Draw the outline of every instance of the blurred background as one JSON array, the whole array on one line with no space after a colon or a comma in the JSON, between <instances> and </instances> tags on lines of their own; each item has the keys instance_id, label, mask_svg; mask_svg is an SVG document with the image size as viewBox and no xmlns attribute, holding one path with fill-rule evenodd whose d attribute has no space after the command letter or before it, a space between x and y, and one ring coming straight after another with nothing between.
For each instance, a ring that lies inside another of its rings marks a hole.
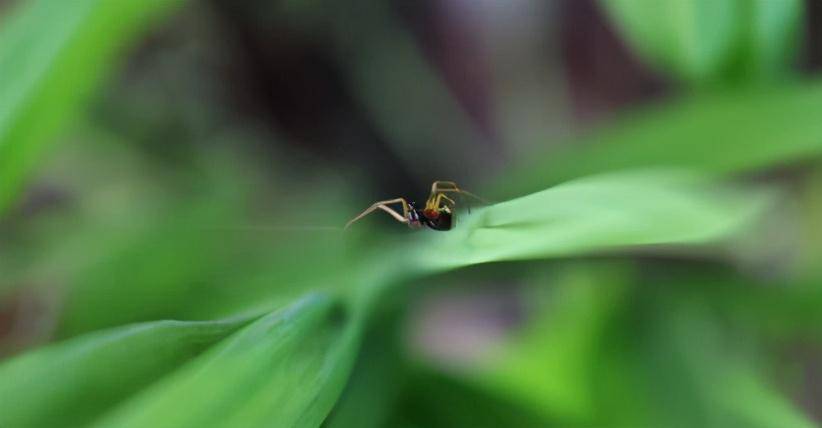
<instances>
[{"instance_id":1,"label":"blurred background","mask_svg":"<svg viewBox=\"0 0 822 428\"><path fill-rule=\"evenodd\" d=\"M222 318L289 301L317 284L317 279L342 272L378 245L400 245L413 232L380 214L362 221L350 240L331 232L374 201L397 197L424 200L432 180L453 180L488 199L503 201L593 173L637 167L684 166L736 183L780 188L779 206L760 224L765 241L735 241L731 247L600 255L534 262L494 263L406 283L383 298L342 397L327 425L368 426L353 409L369 409L371 426L815 426L822 418L822 264L822 197L822 92L817 75L822 64L822 5L811 0L691 1L588 0L256 1L204 0L160 3L164 12L117 35L118 9L99 14L95 33L66 36L64 48L88 53L116 38L120 47L105 59L80 54L77 66L47 66L41 74L14 65L44 39L61 37L63 27L82 20L48 1L26 15L27 1L0 1L0 46L13 52L0 61L0 74L46 82L28 91L46 90L52 82L82 82L83 102L43 111L44 119L10 127L9 120L32 106L19 107L9 79L0 91L0 157L8 156L0 206L0 355L6 358L99 329L158 319L205 320ZM30 133L33 150L20 154L8 147ZM67 88L42 105L58 105Z\"/></svg>"}]
</instances>

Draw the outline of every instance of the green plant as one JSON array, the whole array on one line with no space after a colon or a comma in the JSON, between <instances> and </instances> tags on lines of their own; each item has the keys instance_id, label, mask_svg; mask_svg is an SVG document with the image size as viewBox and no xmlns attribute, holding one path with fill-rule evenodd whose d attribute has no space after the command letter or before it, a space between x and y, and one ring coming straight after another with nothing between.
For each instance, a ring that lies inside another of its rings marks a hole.
<instances>
[{"instance_id":1,"label":"green plant","mask_svg":"<svg viewBox=\"0 0 822 428\"><path fill-rule=\"evenodd\" d=\"M111 188L134 191L121 213L130 228L112 229L92 203L80 203L79 221L51 220L28 226L47 237L19 245L34 261L14 275L64 279L55 329L60 340L0 362L0 426L545 426L813 426L806 416L773 385L770 345L817 332L819 294L814 270L790 267L778 292L743 270L771 263L780 248L772 247L769 223L794 223L801 231L813 228L784 206L798 205L798 212L814 212L815 200L804 201L780 180L745 180L745 174L767 172L799 160L813 165L822 149L822 95L818 82L793 82L685 96L642 118L626 118L565 149L524 161L490 186L500 201L461 217L454 231L392 238L359 223L350 233L283 231L297 237L259 243L202 232L217 225L248 218L246 189L260 185L225 153L193 159L190 165L146 171L148 162L81 119L78 133L112 147L85 149L97 154L66 160L74 172L114 161L127 170ZM172 5L166 2L40 1L15 8L0 36L0 94L0 103L0 213L9 209L57 130L89 99L90 90L114 64L115 54ZM619 2L607 6L640 54L677 77L696 82L729 77L728 66L743 64L732 76L777 75L786 65L776 46L788 45L802 8L786 1L774 21L753 32L765 2L740 14L741 2L689 2L689 13L664 15L674 20L710 12L712 19L668 27L645 17L647 2ZM463 370L451 370L424 358L406 358L394 335L400 322L393 313L410 291L453 273L476 272L501 281L520 282L535 315L488 358ZM172 179L185 191L139 187L152 173ZM308 198L292 205L332 213L337 205ZM68 268L54 268L41 259L67 260ZM94 176L76 178L78 188L101 180ZM708 34L710 41L691 41L694 34ZM2 248L8 260L19 253ZM375 103L373 91L360 96Z\"/></svg>"}]
</instances>

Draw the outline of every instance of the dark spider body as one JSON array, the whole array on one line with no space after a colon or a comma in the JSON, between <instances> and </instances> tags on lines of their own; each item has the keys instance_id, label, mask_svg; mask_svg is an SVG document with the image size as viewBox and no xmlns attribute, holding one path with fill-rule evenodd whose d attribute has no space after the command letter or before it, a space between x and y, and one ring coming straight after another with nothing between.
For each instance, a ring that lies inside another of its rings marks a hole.
<instances>
[{"instance_id":1,"label":"dark spider body","mask_svg":"<svg viewBox=\"0 0 822 428\"><path fill-rule=\"evenodd\" d=\"M435 181L432 185L431 192L423 208L418 208L412 203L407 202L404 198L399 198L377 202L346 224L346 228L363 217L379 209L389 214L398 221L406 224L413 229L418 229L424 226L433 230L442 231L451 230L455 224L455 214L456 202L445 194L450 193L468 196L484 202L481 198L459 188L454 182L444 181ZM390 204L402 204L402 214L391 208Z\"/></svg>"},{"instance_id":2,"label":"dark spider body","mask_svg":"<svg viewBox=\"0 0 822 428\"><path fill-rule=\"evenodd\" d=\"M409 212L408 223L411 228L418 228L424 226L436 231L447 231L453 228L453 215L448 208L440 208L434 216L429 212L430 217L426 215L426 210L422 209L416 208L413 202L409 204Z\"/></svg>"}]
</instances>

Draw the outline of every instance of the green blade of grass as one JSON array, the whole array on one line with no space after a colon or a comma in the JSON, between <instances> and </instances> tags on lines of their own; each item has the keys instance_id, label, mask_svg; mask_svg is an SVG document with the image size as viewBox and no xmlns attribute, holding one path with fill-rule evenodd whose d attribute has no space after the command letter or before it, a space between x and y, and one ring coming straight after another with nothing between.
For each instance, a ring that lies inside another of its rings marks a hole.
<instances>
[{"instance_id":1,"label":"green blade of grass","mask_svg":"<svg viewBox=\"0 0 822 428\"><path fill-rule=\"evenodd\" d=\"M342 390L352 365L360 336L361 320L354 314L346 313L331 296L315 293L307 296L284 308L259 319L177 372L134 397L100 421L99 426L134 427L269 426L317 426L324 420Z\"/></svg>"},{"instance_id":2,"label":"green blade of grass","mask_svg":"<svg viewBox=\"0 0 822 428\"><path fill-rule=\"evenodd\" d=\"M143 30L182 1L176 0L123 0L119 1L91 0L62 1L58 0L36 0L22 3L7 16L0 32L0 145L0 214L12 203L26 176L46 149L52 136L77 113L95 85L116 63L117 54Z\"/></svg>"},{"instance_id":3,"label":"green blade of grass","mask_svg":"<svg viewBox=\"0 0 822 428\"><path fill-rule=\"evenodd\" d=\"M591 177L575 181L524 197L487 207L465 218L450 233L418 235L419 242L411 242L394 252L382 252L360 271L343 272L343 280L353 286L344 289L354 292L354 313L346 313L332 296L314 293L249 325L204 354L123 402L100 420L101 426L200 426L217 422L227 426L286 425L316 425L325 419L341 391L353 363L361 333L362 315L372 308L373 299L357 300L375 295L355 293L381 290L387 284L480 262L574 256L650 245L709 243L725 238L752 220L769 201L768 192L725 186L681 172L663 171L638 171ZM32 395L25 401L33 406L40 400Z\"/></svg>"},{"instance_id":4,"label":"green blade of grass","mask_svg":"<svg viewBox=\"0 0 822 428\"><path fill-rule=\"evenodd\" d=\"M190 322L162 321L134 325L92 334L37 350L9 360L0 367L0 426L19 427L74 426L88 423L105 411L198 355L246 323L248 319L239 319L211 322Z\"/></svg>"},{"instance_id":5,"label":"green blade of grass","mask_svg":"<svg viewBox=\"0 0 822 428\"><path fill-rule=\"evenodd\" d=\"M605 174L572 181L540 192L487 207L466 218L452 231L425 240L421 245L434 251L417 250L410 253L416 255L424 269L445 269L479 263L582 255L654 245L710 243L727 237L750 223L770 202L773 193L724 185L679 171L656 170Z\"/></svg>"},{"instance_id":6,"label":"green blade of grass","mask_svg":"<svg viewBox=\"0 0 822 428\"><path fill-rule=\"evenodd\" d=\"M775 190L728 185L698 173L669 169L648 169L601 174L571 181L530 195L491 205L459 218L455 228L445 233L429 232L388 247L379 247L371 258L364 259L355 277L359 286L352 290L358 303L368 308L387 289L403 282L481 263L575 257L656 248L719 244L756 225L755 221L771 207L778 194Z\"/></svg>"},{"instance_id":7,"label":"green blade of grass","mask_svg":"<svg viewBox=\"0 0 822 428\"><path fill-rule=\"evenodd\" d=\"M188 322L164 321L123 327L113 331L87 335L18 357L0 367L0 391L6 399L0 402L0 424L11 426L72 426L94 422L104 426L264 426L316 426L325 419L343 388L358 348L362 322L359 316L346 312L337 300L328 295L313 293L249 324L250 317L218 322Z\"/></svg>"},{"instance_id":8,"label":"green blade of grass","mask_svg":"<svg viewBox=\"0 0 822 428\"><path fill-rule=\"evenodd\" d=\"M771 88L753 89L722 94L699 96L623 118L618 124L595 132L581 141L568 145L566 150L533 157L516 170L509 173L496 189L498 194L526 194L575 177L615 170L642 167L680 167L724 175L755 171L806 159L818 158L822 152L822 122L818 119L822 108L822 81Z\"/></svg>"}]
</instances>

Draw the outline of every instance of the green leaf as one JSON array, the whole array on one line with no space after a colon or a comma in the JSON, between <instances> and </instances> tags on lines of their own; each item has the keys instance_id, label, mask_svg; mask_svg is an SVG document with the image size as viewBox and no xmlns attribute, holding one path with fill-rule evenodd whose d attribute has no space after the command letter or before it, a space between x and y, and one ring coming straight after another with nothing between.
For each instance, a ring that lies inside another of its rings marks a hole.
<instances>
[{"instance_id":1,"label":"green leaf","mask_svg":"<svg viewBox=\"0 0 822 428\"><path fill-rule=\"evenodd\" d=\"M649 170L606 174L568 182L540 192L487 207L466 218L452 231L426 239L421 245L438 251L405 251L402 256L407 259L414 254L423 269L445 269L479 263L570 256L607 252L653 245L678 244L705 244L726 238L748 225L769 204L771 193L742 188L725 186L686 173L661 170Z\"/></svg>"},{"instance_id":2,"label":"green leaf","mask_svg":"<svg viewBox=\"0 0 822 428\"><path fill-rule=\"evenodd\" d=\"M99 421L98 426L135 427L270 426L316 426L324 420L342 390L352 365L361 333L362 321L357 313L348 313L331 296L315 293L307 296L284 308L259 319L233 335L227 340L166 378L138 394Z\"/></svg>"},{"instance_id":3,"label":"green leaf","mask_svg":"<svg viewBox=\"0 0 822 428\"><path fill-rule=\"evenodd\" d=\"M597 131L583 140L566 145L565 151L547 153L542 156L533 156L518 169L509 173L499 187L498 193L513 194L529 193L572 178L613 170L643 167L680 167L718 174L732 174L759 170L805 159L818 158L822 152L822 122L818 119L822 109L822 83L815 82L694 97L666 106L657 106L624 118L615 125Z\"/></svg>"},{"instance_id":4,"label":"green leaf","mask_svg":"<svg viewBox=\"0 0 822 428\"><path fill-rule=\"evenodd\" d=\"M0 393L7 398L0 402L0 426L66 426L96 422L103 426L210 426L317 425L325 419L344 386L358 348L362 325L361 314L349 312L331 296L315 293L307 295L237 331L252 318L247 317L219 322L187 322L165 321L129 326L81 337L21 356L0 366Z\"/></svg>"},{"instance_id":5,"label":"green leaf","mask_svg":"<svg viewBox=\"0 0 822 428\"><path fill-rule=\"evenodd\" d=\"M0 427L19 427L74 426L88 423L108 409L189 361L249 321L247 317L232 320L209 322L193 322L161 321L134 325L92 334L40 349L9 360L0 366Z\"/></svg>"},{"instance_id":6,"label":"green leaf","mask_svg":"<svg viewBox=\"0 0 822 428\"><path fill-rule=\"evenodd\" d=\"M95 86L117 62L117 54L142 31L181 2L177 0L123 0L119 1L97 0L62 1L58 0L35 0L22 3L7 16L0 32L0 154L0 213L13 202L27 175L47 148L56 131L79 112Z\"/></svg>"},{"instance_id":7,"label":"green leaf","mask_svg":"<svg viewBox=\"0 0 822 428\"><path fill-rule=\"evenodd\" d=\"M680 170L656 169L604 174L571 181L533 194L484 207L464 217L460 216L455 228L446 233L420 235L389 248L378 248L372 258L363 261L356 275L358 286L352 291L357 302L367 308L393 286L430 275L482 263L572 257L656 248L718 244L728 240L755 224L755 220L774 202L774 191L721 184L713 180Z\"/></svg>"}]
</instances>

